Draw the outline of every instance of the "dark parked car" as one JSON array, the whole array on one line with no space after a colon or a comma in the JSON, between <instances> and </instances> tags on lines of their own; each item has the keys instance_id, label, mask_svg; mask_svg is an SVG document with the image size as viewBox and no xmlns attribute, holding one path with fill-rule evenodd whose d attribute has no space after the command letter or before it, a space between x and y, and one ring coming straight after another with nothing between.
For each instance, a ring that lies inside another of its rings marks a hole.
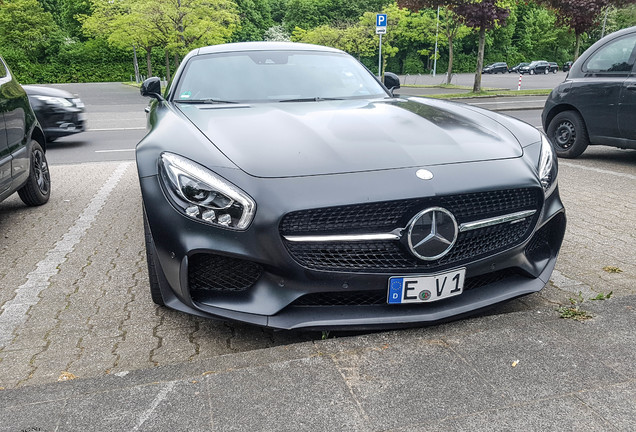
<instances>
[{"instance_id":1,"label":"dark parked car","mask_svg":"<svg viewBox=\"0 0 636 432\"><path fill-rule=\"evenodd\" d=\"M636 71L636 26L609 35L597 42L584 52L572 66L565 81L553 90L547 100L542 115L543 126L554 145L556 151L559 156L573 158L584 152L588 145L606 145L615 147L636 149L636 82L634 78Z\"/></svg>"},{"instance_id":2,"label":"dark parked car","mask_svg":"<svg viewBox=\"0 0 636 432\"><path fill-rule=\"evenodd\" d=\"M532 74L530 75L539 74L547 74L550 70L550 64L546 61L532 61L529 65L525 66L519 68L519 71L523 74Z\"/></svg>"},{"instance_id":3,"label":"dark parked car","mask_svg":"<svg viewBox=\"0 0 636 432\"><path fill-rule=\"evenodd\" d=\"M32 206L42 205L48 201L50 194L50 176L45 154L45 142L44 135L30 106L25 92L12 75L4 60L0 58L0 202L17 191L24 204Z\"/></svg>"},{"instance_id":4,"label":"dark parked car","mask_svg":"<svg viewBox=\"0 0 636 432\"><path fill-rule=\"evenodd\" d=\"M32 85L25 85L23 87L27 94L30 102L39 122L43 129L47 140L51 142L58 138L84 131L86 126L86 116L83 103L79 97L64 90L48 87Z\"/></svg>"},{"instance_id":5,"label":"dark parked car","mask_svg":"<svg viewBox=\"0 0 636 432\"><path fill-rule=\"evenodd\" d=\"M568 72L570 69L573 63L572 61L569 61L564 63L562 69L564 72Z\"/></svg>"},{"instance_id":6,"label":"dark parked car","mask_svg":"<svg viewBox=\"0 0 636 432\"><path fill-rule=\"evenodd\" d=\"M559 68L558 64L555 62L549 62L549 72L551 72L555 74L558 72Z\"/></svg>"},{"instance_id":7,"label":"dark parked car","mask_svg":"<svg viewBox=\"0 0 636 432\"><path fill-rule=\"evenodd\" d=\"M496 62L498 63L493 63L488 65L483 68L482 73L494 74L501 73L505 73L508 71L508 67L506 63L504 62Z\"/></svg>"},{"instance_id":8,"label":"dark parked car","mask_svg":"<svg viewBox=\"0 0 636 432\"><path fill-rule=\"evenodd\" d=\"M303 44L258 42L221 45L194 50L185 57L168 89L161 95L159 77L145 80L140 93L152 97L147 134L137 146L136 154L143 204L151 296L155 303L196 315L236 320L277 328L363 328L405 326L450 319L542 289L551 275L565 230L565 217L557 186L557 162L548 139L534 127L515 119L458 103L421 98L397 98L391 90L399 88L398 76L387 73L383 84L352 56L335 49Z\"/></svg>"},{"instance_id":9,"label":"dark parked car","mask_svg":"<svg viewBox=\"0 0 636 432\"><path fill-rule=\"evenodd\" d=\"M509 69L509 72L512 73L514 72L519 73L521 68L529 65L529 63L523 62L516 65Z\"/></svg>"}]
</instances>

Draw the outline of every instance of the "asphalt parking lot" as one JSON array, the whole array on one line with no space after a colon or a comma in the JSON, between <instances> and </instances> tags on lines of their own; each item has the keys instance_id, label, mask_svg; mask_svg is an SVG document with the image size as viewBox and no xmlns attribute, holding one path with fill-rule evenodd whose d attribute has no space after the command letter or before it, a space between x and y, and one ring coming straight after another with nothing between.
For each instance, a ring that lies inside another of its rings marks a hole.
<instances>
[{"instance_id":1,"label":"asphalt parking lot","mask_svg":"<svg viewBox=\"0 0 636 432\"><path fill-rule=\"evenodd\" d=\"M39 430L279 430L484 430L495 424L499 430L526 426L525 430L634 430L636 426L636 311L636 151L591 147L581 158L560 162L559 189L569 217L567 232L552 281L542 292L507 303L482 316L433 327L387 332L327 335L314 332L277 332L240 324L201 319L154 306L150 299L144 249L140 191L128 143L111 160L78 162L59 160L67 141L75 151L91 151L91 134L116 134L128 129L127 141L143 136L143 100L119 106L87 98L90 131L69 140L61 140L49 149L53 192L50 203L40 208L26 208L16 195L0 204L0 312L0 431ZM558 308L574 302L591 317L582 322L562 318ZM245 405L251 408L241 413L231 408ZM91 414L102 421L91 428Z\"/></svg>"}]
</instances>

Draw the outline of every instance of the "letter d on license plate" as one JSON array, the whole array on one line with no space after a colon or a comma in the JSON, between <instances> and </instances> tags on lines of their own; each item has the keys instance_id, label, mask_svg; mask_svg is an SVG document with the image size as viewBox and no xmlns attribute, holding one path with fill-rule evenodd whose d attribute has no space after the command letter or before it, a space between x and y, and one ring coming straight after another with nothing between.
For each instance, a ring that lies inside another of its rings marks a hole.
<instances>
[{"instance_id":1,"label":"letter d on license plate","mask_svg":"<svg viewBox=\"0 0 636 432\"><path fill-rule=\"evenodd\" d=\"M458 295L462 293L464 284L465 274L465 268L455 270L436 275L392 277L389 280L388 296L387 303L392 304L417 303L431 302Z\"/></svg>"}]
</instances>

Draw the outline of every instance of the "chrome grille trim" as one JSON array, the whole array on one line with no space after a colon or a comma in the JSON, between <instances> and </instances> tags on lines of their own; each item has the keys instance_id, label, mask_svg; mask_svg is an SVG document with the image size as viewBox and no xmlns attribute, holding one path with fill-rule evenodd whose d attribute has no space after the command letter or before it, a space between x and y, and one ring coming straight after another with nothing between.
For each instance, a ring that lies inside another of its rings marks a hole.
<instances>
[{"instance_id":1,"label":"chrome grille trim","mask_svg":"<svg viewBox=\"0 0 636 432\"><path fill-rule=\"evenodd\" d=\"M402 237L402 233L407 228L400 228L388 233L355 234L347 235L296 235L282 236L286 240L292 242L320 243L327 242L351 242L374 241L399 241ZM513 222L520 221L535 214L537 210L528 210L466 223L462 223L459 227L459 232L465 232L509 222Z\"/></svg>"},{"instance_id":2,"label":"chrome grille trim","mask_svg":"<svg viewBox=\"0 0 636 432\"><path fill-rule=\"evenodd\" d=\"M462 223L459 228L459 232L464 232L473 230L505 223L509 222L513 222L522 220L535 214L537 210L528 210L510 214L481 220L467 223Z\"/></svg>"},{"instance_id":3,"label":"chrome grille trim","mask_svg":"<svg viewBox=\"0 0 636 432\"><path fill-rule=\"evenodd\" d=\"M402 236L401 234L402 228L389 233L365 234L343 235L328 235L306 236L284 236L284 239L291 242L307 242L311 243L330 242L349 242L372 241L393 241L400 240Z\"/></svg>"}]
</instances>

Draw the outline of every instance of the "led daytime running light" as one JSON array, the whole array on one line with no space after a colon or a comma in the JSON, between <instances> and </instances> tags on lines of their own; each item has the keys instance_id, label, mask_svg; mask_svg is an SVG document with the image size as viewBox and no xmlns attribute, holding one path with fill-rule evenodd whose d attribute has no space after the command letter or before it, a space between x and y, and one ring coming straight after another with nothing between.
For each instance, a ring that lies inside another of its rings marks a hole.
<instances>
[{"instance_id":1,"label":"led daytime running light","mask_svg":"<svg viewBox=\"0 0 636 432\"><path fill-rule=\"evenodd\" d=\"M194 162L172 153L164 152L161 156L160 160L166 174L174 192L178 194L179 198L190 204L213 210L222 210L231 206L235 202L243 208L238 221L233 225L227 222L229 215L225 216L221 215L216 218L217 222L224 227L241 230L245 230L252 221L256 208L256 204L246 193L209 170ZM199 202L186 196L183 189L185 178L203 185L212 193L221 194L231 201L228 205L219 208L212 205L213 197L211 201L203 200ZM214 220L213 213L208 213L208 217L204 219L198 219L210 223Z\"/></svg>"}]
</instances>

